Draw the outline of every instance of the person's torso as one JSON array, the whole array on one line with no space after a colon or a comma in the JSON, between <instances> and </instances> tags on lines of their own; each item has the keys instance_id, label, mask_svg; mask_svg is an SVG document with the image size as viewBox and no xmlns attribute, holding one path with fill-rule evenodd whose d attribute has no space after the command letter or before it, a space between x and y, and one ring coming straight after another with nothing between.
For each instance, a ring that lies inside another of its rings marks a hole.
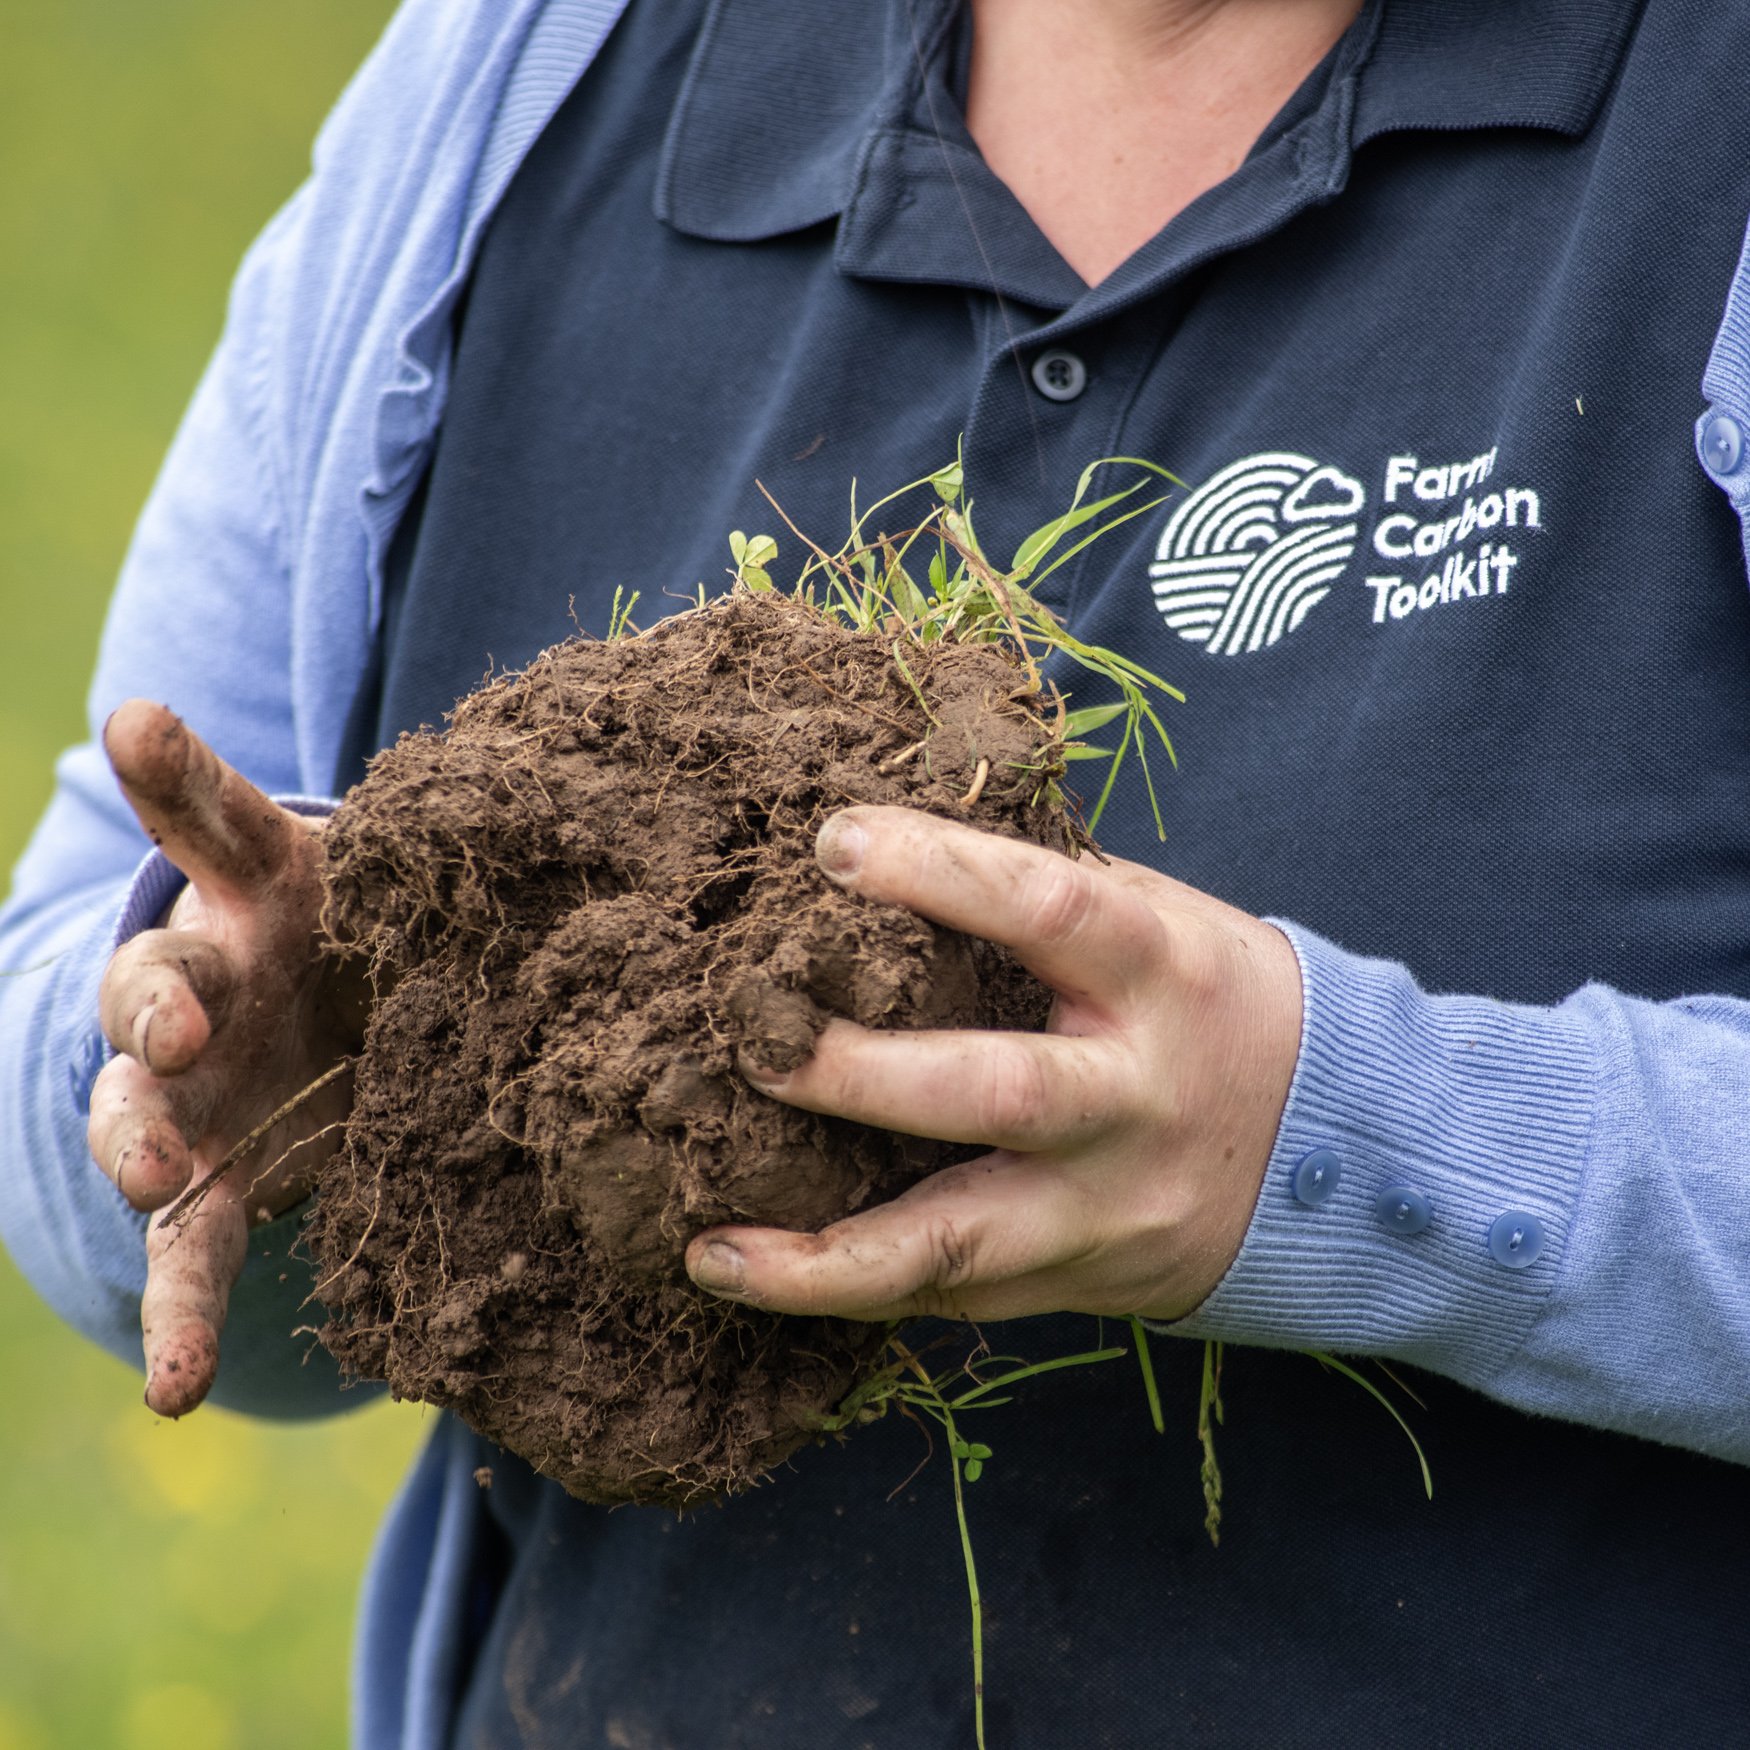
<instances>
[{"instance_id":1,"label":"person's torso","mask_svg":"<svg viewBox=\"0 0 1750 1750\"><path fill-rule=\"evenodd\" d=\"M1169 835L1160 845L1134 761L1101 820L1100 841L1255 911L1294 918L1354 950L1402 959L1430 987L1549 1002L1594 977L1646 996L1750 991L1750 610L1736 520L1692 452L1698 385L1750 208L1750 163L1718 124L1750 63L1750 25L1693 3L1372 8L1240 170L1093 293L1081 289L971 153L953 106L954 44L933 55L937 9L917 7L922 72L905 70L906 8L838 8L815 42L761 40L784 6L636 5L514 182L475 271L435 465L395 556L382 674L355 721L355 754L441 713L494 662L513 667L573 628L604 632L616 588L641 591L640 621L724 582L729 529L772 529L791 573L800 557L755 482L827 545L843 535L853 475L863 502L964 452L981 538L1000 557L1061 506L1097 456L1147 456L1187 484L1041 586L1080 638L1113 646L1187 691L1170 716L1180 768L1154 771ZM981 1432L997 1454L970 1499L984 1593L992 1744L1597 1742L1676 1736L1726 1742L1750 1704L1727 1600L1749 1554L1733 1468L1619 1437L1521 1417L1438 1379L1416 1381L1437 1498L1425 1501L1402 1437L1366 1399L1297 1356L1229 1353L1225 1538L1209 1548L1196 1469L1196 1347L1158 1342L1170 1437L1153 1434L1132 1368L1041 1379ZM458 1744L922 1746L971 1741L964 1587L947 1473L894 1416L796 1460L763 1490L687 1519L585 1508L498 1455L489 1510L503 1538L495 1607L463 1696ZM1000 1333L1030 1359L1089 1346L1092 1322L1063 1318Z\"/></svg>"}]
</instances>

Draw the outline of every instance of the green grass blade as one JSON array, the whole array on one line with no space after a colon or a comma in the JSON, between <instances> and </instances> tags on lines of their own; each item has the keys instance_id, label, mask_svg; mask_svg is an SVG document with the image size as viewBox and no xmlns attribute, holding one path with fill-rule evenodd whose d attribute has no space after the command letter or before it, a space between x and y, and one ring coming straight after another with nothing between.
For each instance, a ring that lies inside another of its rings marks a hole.
<instances>
[{"instance_id":1,"label":"green grass blade","mask_svg":"<svg viewBox=\"0 0 1750 1750\"><path fill-rule=\"evenodd\" d=\"M1126 722L1126 732L1116 749L1098 800L1089 817L1088 825L1090 833L1096 829L1115 785L1116 779L1134 732L1134 720Z\"/></svg>"},{"instance_id":2,"label":"green grass blade","mask_svg":"<svg viewBox=\"0 0 1750 1750\"><path fill-rule=\"evenodd\" d=\"M1421 1444L1405 1418L1380 1388L1354 1368L1328 1352L1308 1352L1315 1361L1347 1378L1367 1392L1391 1415L1410 1442L1421 1470L1427 1497L1431 1500L1433 1491L1431 1471Z\"/></svg>"},{"instance_id":3,"label":"green grass blade","mask_svg":"<svg viewBox=\"0 0 1750 1750\"><path fill-rule=\"evenodd\" d=\"M1182 479L1163 466L1146 458L1124 455L1102 458L1090 465L1090 470L1105 466L1135 466L1164 480L1174 487L1183 490L1187 489L1186 484Z\"/></svg>"},{"instance_id":4,"label":"green grass blade","mask_svg":"<svg viewBox=\"0 0 1750 1750\"><path fill-rule=\"evenodd\" d=\"M919 684L906 663L901 652L900 641L895 639L892 646L892 655L894 663L913 694L926 720L934 727L938 726L937 721Z\"/></svg>"},{"instance_id":5,"label":"green grass blade","mask_svg":"<svg viewBox=\"0 0 1750 1750\"><path fill-rule=\"evenodd\" d=\"M1060 555L1034 580L1035 584L1042 583L1063 565L1067 563L1088 546L1101 539L1115 529L1127 522L1146 513L1165 501L1158 497L1115 517L1094 530Z\"/></svg>"},{"instance_id":6,"label":"green grass blade","mask_svg":"<svg viewBox=\"0 0 1750 1750\"><path fill-rule=\"evenodd\" d=\"M975 1711L975 1738L978 1750L986 1750L984 1723L985 1688L982 1631L982 1602L965 1504L961 1459L954 1455L951 1447L959 1439L951 1419L947 1419L946 1428L951 1445L950 1462L953 1479L956 1515L967 1582L970 1608Z\"/></svg>"},{"instance_id":7,"label":"green grass blade","mask_svg":"<svg viewBox=\"0 0 1750 1750\"><path fill-rule=\"evenodd\" d=\"M1085 645L1060 628L1051 628L1045 635L1050 646L1090 672L1121 686L1133 681L1145 684L1182 704L1186 696L1181 690L1113 651Z\"/></svg>"},{"instance_id":8,"label":"green grass blade","mask_svg":"<svg viewBox=\"0 0 1750 1750\"><path fill-rule=\"evenodd\" d=\"M1024 576L1051 551L1062 537L1143 488L1144 482L1140 480L1125 489L1084 505L1076 504L1029 535L1018 545L1010 571Z\"/></svg>"},{"instance_id":9,"label":"green grass blade","mask_svg":"<svg viewBox=\"0 0 1750 1750\"><path fill-rule=\"evenodd\" d=\"M858 515L855 511L855 503L853 495L853 543L861 544L861 530L878 511L917 491L932 486L933 476L924 476L891 491L868 506Z\"/></svg>"},{"instance_id":10,"label":"green grass blade","mask_svg":"<svg viewBox=\"0 0 1750 1750\"><path fill-rule=\"evenodd\" d=\"M1161 1435L1165 1434L1164 1413L1152 1364L1147 1331L1138 1316L1132 1314L1128 1320L1132 1333L1135 1349L1143 1377L1147 1399L1155 1432Z\"/></svg>"},{"instance_id":11,"label":"green grass blade","mask_svg":"<svg viewBox=\"0 0 1750 1750\"><path fill-rule=\"evenodd\" d=\"M978 1385L948 1401L951 1409L959 1410L975 1403L991 1392L1014 1385L1025 1379L1067 1367L1092 1365L1117 1359L1128 1352L1126 1347L1119 1346L1033 1363Z\"/></svg>"},{"instance_id":12,"label":"green grass blade","mask_svg":"<svg viewBox=\"0 0 1750 1750\"><path fill-rule=\"evenodd\" d=\"M624 636L630 619L630 615L639 600L639 592L633 591L629 598L623 599L623 586L616 586L607 633L607 641L612 642Z\"/></svg>"},{"instance_id":13,"label":"green grass blade","mask_svg":"<svg viewBox=\"0 0 1750 1750\"><path fill-rule=\"evenodd\" d=\"M1064 733L1071 738L1076 738L1104 727L1131 708L1126 701L1084 708L1067 713L1064 724Z\"/></svg>"},{"instance_id":14,"label":"green grass blade","mask_svg":"<svg viewBox=\"0 0 1750 1750\"><path fill-rule=\"evenodd\" d=\"M1139 694L1137 703L1140 713L1154 729L1173 766L1177 768L1176 754L1171 738L1157 714L1144 697Z\"/></svg>"},{"instance_id":15,"label":"green grass blade","mask_svg":"<svg viewBox=\"0 0 1750 1750\"><path fill-rule=\"evenodd\" d=\"M1146 792L1159 841L1164 843L1166 838L1163 818L1148 763L1145 742L1139 729L1136 738L1139 761L1144 779Z\"/></svg>"}]
</instances>

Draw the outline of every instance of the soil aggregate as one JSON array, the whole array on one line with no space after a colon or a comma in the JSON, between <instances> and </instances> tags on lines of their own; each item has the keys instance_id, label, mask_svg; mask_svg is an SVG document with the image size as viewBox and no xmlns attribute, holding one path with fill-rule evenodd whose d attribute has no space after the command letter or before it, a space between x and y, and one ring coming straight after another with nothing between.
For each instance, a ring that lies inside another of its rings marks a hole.
<instances>
[{"instance_id":1,"label":"soil aggregate","mask_svg":"<svg viewBox=\"0 0 1750 1750\"><path fill-rule=\"evenodd\" d=\"M847 631L783 595L740 590L632 638L568 641L462 701L444 731L407 735L382 753L333 818L327 837L325 926L334 951L366 955L378 995L356 1072L355 1105L306 1229L328 1318L321 1339L349 1372L443 1407L585 1500L684 1506L747 1487L810 1438L884 1349L882 1326L776 1316L715 1300L691 1287L681 1259L695 1233L725 1221L816 1231L975 1151L802 1113L756 1092L737 1071L738 1056L789 1070L833 1015L881 1028L1043 1026L1049 995L1002 949L842 891L820 872L811 849L821 820L851 802L916 806L1074 855L1086 841L1063 807L1041 796L1041 764L1055 760L1053 713L1003 646L907 643L902 673L889 636Z\"/></svg>"}]
</instances>

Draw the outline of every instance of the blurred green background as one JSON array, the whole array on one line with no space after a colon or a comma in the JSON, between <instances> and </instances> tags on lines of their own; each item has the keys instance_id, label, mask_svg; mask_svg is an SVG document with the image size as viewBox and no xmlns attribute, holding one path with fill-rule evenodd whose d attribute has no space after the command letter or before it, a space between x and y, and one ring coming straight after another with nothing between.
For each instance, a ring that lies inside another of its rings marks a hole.
<instances>
[{"instance_id":1,"label":"blurred green background","mask_svg":"<svg viewBox=\"0 0 1750 1750\"><path fill-rule=\"evenodd\" d=\"M226 285L243 247L303 174L313 130L390 13L389 0L283 0L271 7L226 0L0 0L0 724L0 867L10 867L48 794L53 755L82 732L82 700L104 604L136 512L220 324ZM383 1405L323 1424L285 1429L206 1410L179 1424L157 1422L140 1403L138 1378L57 1325L2 1256L0 1263L0 1750L293 1750L343 1743L346 1661L355 1592L371 1532L422 1431L417 1410Z\"/></svg>"}]
</instances>

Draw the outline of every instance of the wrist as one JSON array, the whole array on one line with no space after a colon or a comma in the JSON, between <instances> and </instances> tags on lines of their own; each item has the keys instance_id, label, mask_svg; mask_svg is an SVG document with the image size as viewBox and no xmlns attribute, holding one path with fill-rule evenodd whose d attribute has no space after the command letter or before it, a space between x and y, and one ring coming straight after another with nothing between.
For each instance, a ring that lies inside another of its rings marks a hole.
<instances>
[{"instance_id":1,"label":"wrist","mask_svg":"<svg viewBox=\"0 0 1750 1750\"><path fill-rule=\"evenodd\" d=\"M1255 1212L1234 1264L1202 1305L1176 1331L1268 1346L1336 1349L1402 1358L1475 1384L1504 1367L1537 1319L1558 1274L1592 1124L1595 1072L1589 1037L1575 1015L1466 997L1429 997L1402 967L1354 956L1293 925L1283 925L1300 963L1304 996L1303 1047Z\"/></svg>"}]
</instances>

